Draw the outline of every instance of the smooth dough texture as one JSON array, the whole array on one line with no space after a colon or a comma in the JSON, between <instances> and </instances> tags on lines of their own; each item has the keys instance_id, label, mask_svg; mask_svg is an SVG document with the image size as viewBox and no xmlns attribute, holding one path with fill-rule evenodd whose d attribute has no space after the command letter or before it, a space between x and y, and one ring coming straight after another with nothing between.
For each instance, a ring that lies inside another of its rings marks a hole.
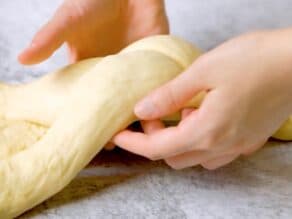
<instances>
[{"instance_id":1,"label":"smooth dough texture","mask_svg":"<svg viewBox=\"0 0 292 219\"><path fill-rule=\"evenodd\" d=\"M29 84L15 86L0 84L0 218L13 218L40 203L63 189L90 161L113 135L126 127L137 119L133 113L134 104L152 90L175 77L185 69L200 55L200 51L187 42L172 36L155 36L138 41L120 52L119 54L100 58L89 59L66 67ZM278 138L292 140L292 118L276 133ZM205 93L203 92L190 101L189 106L198 107Z\"/></svg>"}]
</instances>

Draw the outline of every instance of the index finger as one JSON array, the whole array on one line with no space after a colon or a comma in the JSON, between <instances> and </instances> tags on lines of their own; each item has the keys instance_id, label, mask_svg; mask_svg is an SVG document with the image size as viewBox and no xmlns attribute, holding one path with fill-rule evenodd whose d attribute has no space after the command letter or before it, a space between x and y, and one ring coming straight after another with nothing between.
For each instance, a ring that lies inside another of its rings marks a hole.
<instances>
[{"instance_id":1,"label":"index finger","mask_svg":"<svg viewBox=\"0 0 292 219\"><path fill-rule=\"evenodd\" d=\"M113 138L113 142L122 148L133 153L146 157L152 160L156 160L174 156L191 150L195 144L194 141L200 139L199 134L199 128L190 128L185 125L182 121L178 126L174 127L165 128L161 130L156 131L155 133L147 134L139 132L135 132L127 130L119 133ZM186 118L188 119L192 119L194 126L199 127L199 124L195 121L197 116L195 114L198 112L193 112L192 118Z\"/></svg>"}]
</instances>

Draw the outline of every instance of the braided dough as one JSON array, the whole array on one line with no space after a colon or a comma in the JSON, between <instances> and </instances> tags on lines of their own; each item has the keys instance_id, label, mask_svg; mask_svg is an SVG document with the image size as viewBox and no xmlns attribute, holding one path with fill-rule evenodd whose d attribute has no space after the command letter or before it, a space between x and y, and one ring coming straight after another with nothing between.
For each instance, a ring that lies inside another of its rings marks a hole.
<instances>
[{"instance_id":1,"label":"braided dough","mask_svg":"<svg viewBox=\"0 0 292 219\"><path fill-rule=\"evenodd\" d=\"M15 217L45 200L65 187L91 160L114 134L123 129L136 120L133 112L134 104L152 90L175 77L190 65L200 54L199 50L188 43L177 38L169 36L156 36L141 40L131 45L116 55L100 58L89 59L69 66L46 76L30 84L14 86L4 84L0 85L0 218L10 218ZM277 137L292 140L292 118L277 133ZM204 96L203 92L190 101L189 105L197 107Z\"/></svg>"}]
</instances>

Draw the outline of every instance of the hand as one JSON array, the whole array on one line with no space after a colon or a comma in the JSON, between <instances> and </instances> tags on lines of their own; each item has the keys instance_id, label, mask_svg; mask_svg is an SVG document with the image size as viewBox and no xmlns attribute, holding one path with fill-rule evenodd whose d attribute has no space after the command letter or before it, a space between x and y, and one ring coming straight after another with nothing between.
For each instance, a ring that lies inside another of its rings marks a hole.
<instances>
[{"instance_id":1,"label":"hand","mask_svg":"<svg viewBox=\"0 0 292 219\"><path fill-rule=\"evenodd\" d=\"M156 90L136 105L135 113L139 119L143 120L142 124L145 133L134 132L127 130L116 135L113 140L117 145L127 150L154 160L163 159L173 168L178 169L200 164L207 169L214 169L227 164L242 154L247 155L257 151L289 116L292 111L292 61L291 30L284 30L280 31L251 33L231 40L202 56L185 72L175 79ZM165 128L163 124L159 119L181 109L182 119L178 126ZM200 108L196 109L182 109L185 104L194 96L204 90L208 92Z\"/></svg>"},{"instance_id":2,"label":"hand","mask_svg":"<svg viewBox=\"0 0 292 219\"><path fill-rule=\"evenodd\" d=\"M71 0L65 0L53 17L35 36L30 46L21 53L18 60L23 64L35 64L45 60L52 55L54 51L60 47L65 42L67 42L70 62L75 62L79 60L91 57L102 56L118 52L122 48L134 41L149 35L160 34L164 34L168 33L168 23L164 8L163 0Z\"/></svg>"}]
</instances>

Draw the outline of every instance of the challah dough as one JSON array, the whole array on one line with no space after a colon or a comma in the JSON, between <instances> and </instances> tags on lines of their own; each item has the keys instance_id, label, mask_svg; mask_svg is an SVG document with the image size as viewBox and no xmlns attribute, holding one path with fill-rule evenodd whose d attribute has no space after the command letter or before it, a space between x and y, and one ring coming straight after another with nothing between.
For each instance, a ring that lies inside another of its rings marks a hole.
<instances>
[{"instance_id":1,"label":"challah dough","mask_svg":"<svg viewBox=\"0 0 292 219\"><path fill-rule=\"evenodd\" d=\"M88 59L64 68L29 84L14 86L4 84L0 85L0 218L10 218L15 217L45 200L65 187L90 161L113 135L126 127L137 119L133 113L134 104L152 90L175 77L190 65L200 54L199 50L188 43L175 37L169 36L156 36L141 40L129 46L118 54L101 58ZM291 118L281 130L277 132L277 137L292 140L291 123ZM187 104L197 108L205 93L203 92Z\"/></svg>"}]
</instances>

